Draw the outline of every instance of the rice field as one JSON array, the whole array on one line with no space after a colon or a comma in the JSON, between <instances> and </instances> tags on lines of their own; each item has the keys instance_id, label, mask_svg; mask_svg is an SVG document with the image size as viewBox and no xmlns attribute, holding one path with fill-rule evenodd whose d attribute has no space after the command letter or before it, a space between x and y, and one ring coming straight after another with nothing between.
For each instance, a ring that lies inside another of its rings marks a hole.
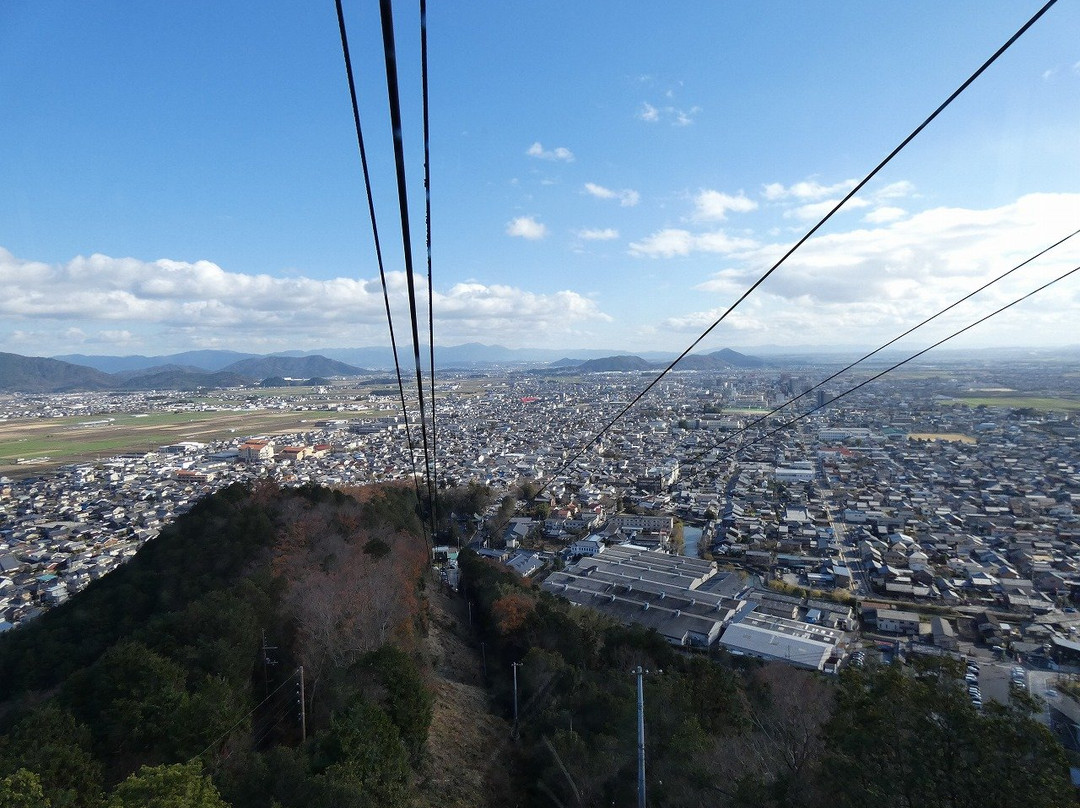
<instances>
[{"instance_id":1,"label":"rice field","mask_svg":"<svg viewBox=\"0 0 1080 808\"><path fill-rule=\"evenodd\" d=\"M315 430L315 422L326 419L368 418L388 414L380 410L354 410L345 412L249 410L221 410L206 412L161 412L142 414L103 414L90 417L22 419L0 422L0 475L23 476L49 467L131 451L148 451L163 445L185 440L204 442L262 434L279 434Z\"/></svg>"}]
</instances>

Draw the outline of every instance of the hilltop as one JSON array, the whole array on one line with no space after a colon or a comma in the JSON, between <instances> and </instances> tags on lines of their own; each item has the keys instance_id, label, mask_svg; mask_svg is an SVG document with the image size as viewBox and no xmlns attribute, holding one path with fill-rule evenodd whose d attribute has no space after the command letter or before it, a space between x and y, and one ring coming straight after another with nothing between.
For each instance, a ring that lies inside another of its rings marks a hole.
<instances>
[{"instance_id":1,"label":"hilltop","mask_svg":"<svg viewBox=\"0 0 1080 808\"><path fill-rule=\"evenodd\" d=\"M0 392L51 393L97 391L186 390L240 386L254 384L268 377L300 378L369 375L371 371L318 355L295 357L279 356L247 357L213 370L173 362L143 366L136 366L109 372L56 359L0 353ZM196 356L186 354L173 357L195 360ZM101 363L108 367L123 364L109 361ZM211 368L218 364L210 360Z\"/></svg>"},{"instance_id":2,"label":"hilltop","mask_svg":"<svg viewBox=\"0 0 1080 808\"><path fill-rule=\"evenodd\" d=\"M565 357L554 362L544 368L534 370L533 373L544 374L558 373L570 375L583 373L638 372L660 371L669 366L671 360L650 360L638 355L614 355L582 361L575 360ZM752 356L746 355L729 348L725 348L708 354L687 356L676 365L676 370L716 371L737 368L758 368L766 366L765 360Z\"/></svg>"}]
</instances>

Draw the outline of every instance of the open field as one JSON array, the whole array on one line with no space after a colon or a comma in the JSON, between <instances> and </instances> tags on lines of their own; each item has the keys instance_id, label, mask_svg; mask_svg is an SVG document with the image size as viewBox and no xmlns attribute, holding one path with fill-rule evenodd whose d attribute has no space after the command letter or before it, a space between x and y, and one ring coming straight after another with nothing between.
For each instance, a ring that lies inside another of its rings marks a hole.
<instances>
[{"instance_id":1,"label":"open field","mask_svg":"<svg viewBox=\"0 0 1080 808\"><path fill-rule=\"evenodd\" d=\"M960 397L944 402L945 405L962 404L972 407L983 405L990 407L1000 407L1016 409L1028 408L1043 411L1080 411L1080 400L1059 398L1014 395L1009 396Z\"/></svg>"},{"instance_id":2,"label":"open field","mask_svg":"<svg viewBox=\"0 0 1080 808\"><path fill-rule=\"evenodd\" d=\"M958 433L909 433L906 438L914 440L954 442L973 444L978 443L974 437Z\"/></svg>"},{"instance_id":3,"label":"open field","mask_svg":"<svg viewBox=\"0 0 1080 808\"><path fill-rule=\"evenodd\" d=\"M259 434L276 434L300 432L313 429L316 421L327 419L367 418L388 414L384 411L364 410L341 412L250 410L207 412L97 415L92 417L49 419L22 419L0 423L0 474L16 477L40 472L44 468L106 456L126 451L144 451L181 440L210 441ZM20 457L26 462L16 463Z\"/></svg>"}]
</instances>

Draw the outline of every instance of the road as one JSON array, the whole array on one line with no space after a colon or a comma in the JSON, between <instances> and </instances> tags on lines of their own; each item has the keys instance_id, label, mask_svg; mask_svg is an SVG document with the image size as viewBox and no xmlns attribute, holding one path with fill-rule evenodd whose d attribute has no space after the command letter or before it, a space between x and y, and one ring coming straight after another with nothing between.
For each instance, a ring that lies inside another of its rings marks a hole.
<instances>
[{"instance_id":1,"label":"road","mask_svg":"<svg viewBox=\"0 0 1080 808\"><path fill-rule=\"evenodd\" d=\"M825 512L834 536L840 547L841 558L845 566L852 571L855 577L855 594L859 599L868 597L871 593L869 578L857 553L846 546L847 537L845 524L834 519L831 507L826 503Z\"/></svg>"}]
</instances>

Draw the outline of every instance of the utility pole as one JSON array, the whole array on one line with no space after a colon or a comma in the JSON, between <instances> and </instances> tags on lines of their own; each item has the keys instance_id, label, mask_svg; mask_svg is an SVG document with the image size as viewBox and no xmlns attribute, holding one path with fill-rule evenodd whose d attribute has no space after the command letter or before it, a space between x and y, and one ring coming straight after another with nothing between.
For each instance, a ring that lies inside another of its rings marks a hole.
<instances>
[{"instance_id":1,"label":"utility pole","mask_svg":"<svg viewBox=\"0 0 1080 808\"><path fill-rule=\"evenodd\" d=\"M482 655L483 673L484 678L486 683L487 678L486 659L486 643L482 641L481 644Z\"/></svg>"},{"instance_id":2,"label":"utility pole","mask_svg":"<svg viewBox=\"0 0 1080 808\"><path fill-rule=\"evenodd\" d=\"M514 718L512 732L512 737L517 738L519 725L518 700L517 668L524 664L520 662L512 662L513 680L514 710Z\"/></svg>"},{"instance_id":3,"label":"utility pole","mask_svg":"<svg viewBox=\"0 0 1080 808\"><path fill-rule=\"evenodd\" d=\"M637 698L637 721L638 743L638 808L646 808L645 756L644 714L643 699L643 676L645 672L640 665L636 668Z\"/></svg>"},{"instance_id":4,"label":"utility pole","mask_svg":"<svg viewBox=\"0 0 1080 808\"><path fill-rule=\"evenodd\" d=\"M299 685L300 720L302 735L302 742L306 741L306 705L305 694L304 669L302 665L298 667ZM639 680L639 690L640 688L640 678Z\"/></svg>"}]
</instances>

